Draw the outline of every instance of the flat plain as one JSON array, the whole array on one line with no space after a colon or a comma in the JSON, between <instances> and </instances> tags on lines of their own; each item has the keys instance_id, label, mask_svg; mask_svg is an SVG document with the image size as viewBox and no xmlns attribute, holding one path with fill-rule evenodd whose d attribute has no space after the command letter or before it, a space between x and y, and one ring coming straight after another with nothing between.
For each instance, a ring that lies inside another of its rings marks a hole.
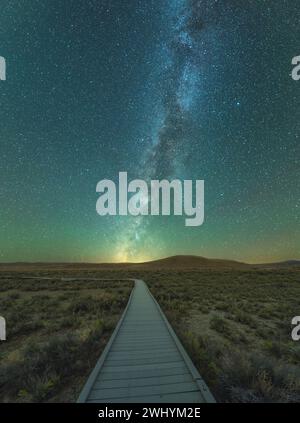
<instances>
[{"instance_id":1,"label":"flat plain","mask_svg":"<svg viewBox=\"0 0 300 423\"><path fill-rule=\"evenodd\" d=\"M231 268L173 268L161 267L133 269L127 266L100 268L96 266L43 266L33 267L19 266L12 271L5 267L0 270L0 314L7 320L7 341L0 343L0 402L74 402L107 342L127 303L133 284L128 278L139 278L145 281L159 303L196 366L217 400L221 402L300 402L300 343L291 340L291 318L300 314L299 305L300 292L299 267L288 268L252 268L235 266ZM89 280L102 277L103 281ZM48 280L43 278L50 277L55 279Z\"/></svg>"}]
</instances>

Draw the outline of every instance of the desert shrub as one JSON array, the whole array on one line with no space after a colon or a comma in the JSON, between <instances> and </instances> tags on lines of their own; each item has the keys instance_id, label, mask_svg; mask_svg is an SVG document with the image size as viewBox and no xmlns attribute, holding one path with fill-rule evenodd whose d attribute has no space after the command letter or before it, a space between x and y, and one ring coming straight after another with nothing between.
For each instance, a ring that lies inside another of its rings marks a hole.
<instances>
[{"instance_id":1,"label":"desert shrub","mask_svg":"<svg viewBox=\"0 0 300 423\"><path fill-rule=\"evenodd\" d=\"M270 331L270 328L262 326L259 326L256 330L256 334L261 338L266 339L264 340L269 339L270 335L271 333L272 335L272 331Z\"/></svg>"},{"instance_id":2,"label":"desert shrub","mask_svg":"<svg viewBox=\"0 0 300 423\"><path fill-rule=\"evenodd\" d=\"M218 302L215 307L217 311L218 310L223 311L225 312L229 312L232 308L232 305L228 302L222 301L220 302Z\"/></svg>"},{"instance_id":3,"label":"desert shrub","mask_svg":"<svg viewBox=\"0 0 300 423\"><path fill-rule=\"evenodd\" d=\"M45 324L42 320L37 320L36 318L32 318L34 319L30 321L18 320L13 324L9 321L8 330L9 336L22 335L27 335L33 332L35 332L43 328L44 328Z\"/></svg>"},{"instance_id":4,"label":"desert shrub","mask_svg":"<svg viewBox=\"0 0 300 423\"><path fill-rule=\"evenodd\" d=\"M210 321L210 325L211 329L213 329L218 332L225 336L232 336L232 331L233 329L228 321L222 317L218 315L213 315Z\"/></svg>"},{"instance_id":5,"label":"desert shrub","mask_svg":"<svg viewBox=\"0 0 300 423\"><path fill-rule=\"evenodd\" d=\"M289 355L290 353L290 349L288 345L279 340L271 340L269 339L265 341L264 346L265 350L274 356L278 358L280 358L284 356L285 355Z\"/></svg>"},{"instance_id":6,"label":"desert shrub","mask_svg":"<svg viewBox=\"0 0 300 423\"><path fill-rule=\"evenodd\" d=\"M300 399L300 386L299 379L300 371L294 366L280 365L271 358L255 353L246 354L241 351L227 351L222 360L222 371L220 377L220 385L219 389L222 393L223 398L231 402L298 402Z\"/></svg>"},{"instance_id":7,"label":"desert shrub","mask_svg":"<svg viewBox=\"0 0 300 423\"><path fill-rule=\"evenodd\" d=\"M5 388L10 393L18 396L20 400L27 401L40 402L46 400L60 389L62 385L67 379L87 369L90 356L92 352L101 340L101 336L103 332L103 322L98 322L89 333L85 340L81 340L79 336L69 335L61 335L53 336L49 341L42 343L31 343L24 349L22 359L18 361L0 367L0 391Z\"/></svg>"},{"instance_id":8,"label":"desert shrub","mask_svg":"<svg viewBox=\"0 0 300 423\"><path fill-rule=\"evenodd\" d=\"M239 310L235 311L234 320L240 323L247 325L252 328L254 328L256 327L256 323L254 318L250 315L252 314Z\"/></svg>"},{"instance_id":9,"label":"desert shrub","mask_svg":"<svg viewBox=\"0 0 300 423\"><path fill-rule=\"evenodd\" d=\"M86 313L90 313L96 310L98 304L97 305L97 301L90 297L85 297L87 298L74 299L71 303L69 307L69 311L73 314L77 315L81 315Z\"/></svg>"},{"instance_id":10,"label":"desert shrub","mask_svg":"<svg viewBox=\"0 0 300 423\"><path fill-rule=\"evenodd\" d=\"M208 307L205 305L199 305L198 307L199 311L200 311L204 314L209 314L210 310L209 307Z\"/></svg>"},{"instance_id":11,"label":"desert shrub","mask_svg":"<svg viewBox=\"0 0 300 423\"><path fill-rule=\"evenodd\" d=\"M78 340L70 336L56 336L44 343L31 343L24 349L22 359L0 368L0 389L4 387L11 393L13 393L23 399L35 401L43 401L57 386L63 377L67 377L73 369L74 363L76 363L75 356L75 352L78 347Z\"/></svg>"},{"instance_id":12,"label":"desert shrub","mask_svg":"<svg viewBox=\"0 0 300 423\"><path fill-rule=\"evenodd\" d=\"M200 372L205 381L209 381L210 386L216 386L219 375L219 370L217 366L218 359L221 353L218 345L204 337L198 336L190 332L182 333L181 331L180 336L185 346L189 352L191 358L194 363Z\"/></svg>"}]
</instances>

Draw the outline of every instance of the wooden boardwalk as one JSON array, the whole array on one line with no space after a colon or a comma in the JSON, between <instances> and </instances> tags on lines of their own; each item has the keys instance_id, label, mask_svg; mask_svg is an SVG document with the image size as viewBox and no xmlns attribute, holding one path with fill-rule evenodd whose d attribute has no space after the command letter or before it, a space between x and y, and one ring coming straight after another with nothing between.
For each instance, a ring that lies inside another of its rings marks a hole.
<instances>
[{"instance_id":1,"label":"wooden boardwalk","mask_svg":"<svg viewBox=\"0 0 300 423\"><path fill-rule=\"evenodd\" d=\"M110 340L90 376L79 397L78 402L114 403L193 403L216 402L205 383L194 366L147 286L142 280L135 280L135 285L126 308Z\"/></svg>"}]
</instances>

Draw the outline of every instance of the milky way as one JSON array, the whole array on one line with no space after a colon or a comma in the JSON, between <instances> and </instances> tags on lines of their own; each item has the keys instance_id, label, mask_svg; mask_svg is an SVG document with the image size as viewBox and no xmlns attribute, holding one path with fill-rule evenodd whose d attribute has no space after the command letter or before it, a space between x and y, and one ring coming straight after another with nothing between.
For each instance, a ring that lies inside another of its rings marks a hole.
<instances>
[{"instance_id":1,"label":"milky way","mask_svg":"<svg viewBox=\"0 0 300 423\"><path fill-rule=\"evenodd\" d=\"M198 2L187 0L172 0L165 9L166 20L169 24L169 32L165 46L161 44L161 50L165 52L166 64L162 63L163 72L157 82L162 88L162 113L160 126L156 128L148 140L142 160L143 166L140 177L149 180L154 178L169 179L177 178L181 168L185 166L186 153L189 149L189 141L188 136L190 127L193 123L190 114L194 99L200 92L199 82L201 66L199 59L199 54L202 48L200 34L204 29L201 17L201 8ZM138 255L139 245L143 237L149 237L148 227L150 220L142 216L133 219L125 229L120 229L117 255L122 259L131 260Z\"/></svg>"}]
</instances>

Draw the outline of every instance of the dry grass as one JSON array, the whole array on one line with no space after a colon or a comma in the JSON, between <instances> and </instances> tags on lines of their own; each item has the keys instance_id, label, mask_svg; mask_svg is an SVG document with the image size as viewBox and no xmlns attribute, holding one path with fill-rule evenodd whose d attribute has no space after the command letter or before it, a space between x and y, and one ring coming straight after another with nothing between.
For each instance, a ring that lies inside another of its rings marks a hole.
<instances>
[{"instance_id":1,"label":"dry grass","mask_svg":"<svg viewBox=\"0 0 300 423\"><path fill-rule=\"evenodd\" d=\"M299 313L300 283L298 269L292 270L265 270L206 272L157 273L145 277L152 291L158 300L205 380L219 401L226 402L300 402L300 369L299 364L300 344L291 340L291 318Z\"/></svg>"},{"instance_id":2,"label":"dry grass","mask_svg":"<svg viewBox=\"0 0 300 423\"><path fill-rule=\"evenodd\" d=\"M114 328L128 300L132 285L130 281L83 281L39 280L21 280L21 274L5 275L13 278L7 279L2 272L0 283L0 314L6 317L7 325L7 341L0 344L0 402L7 402L72 402L76 400L83 385L102 351Z\"/></svg>"},{"instance_id":3,"label":"dry grass","mask_svg":"<svg viewBox=\"0 0 300 423\"><path fill-rule=\"evenodd\" d=\"M291 341L291 318L299 313L300 284L299 269L271 270L205 270L201 271L169 270L91 270L87 269L67 269L34 271L41 278L46 275L57 276L57 280L21 280L19 272L1 273L0 288L0 314L6 316L8 327L8 341L0 344L0 401L61 402L71 402L75 400L115 326L127 302L132 284L120 279L137 277L146 281L174 327L194 362L218 401L227 402L300 402L300 343ZM103 282L93 281L60 281L60 277L96 277L109 279Z\"/></svg>"}]
</instances>

